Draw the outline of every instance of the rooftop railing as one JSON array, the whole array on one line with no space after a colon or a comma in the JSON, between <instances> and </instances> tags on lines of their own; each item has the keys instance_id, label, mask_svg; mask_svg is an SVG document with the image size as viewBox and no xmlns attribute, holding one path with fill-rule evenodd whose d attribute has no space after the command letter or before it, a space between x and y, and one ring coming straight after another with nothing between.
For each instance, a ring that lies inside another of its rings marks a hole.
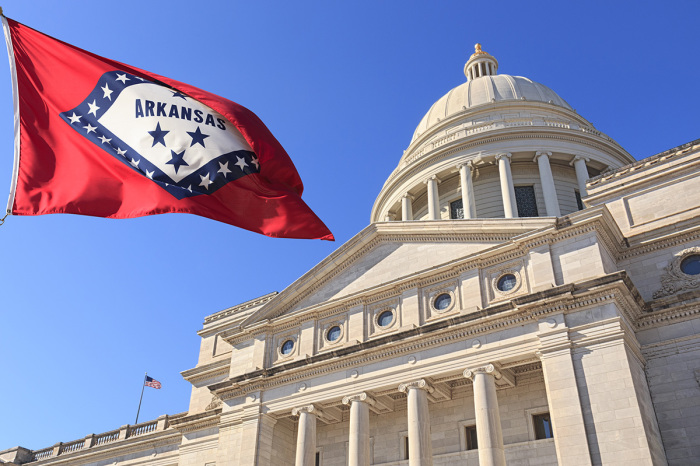
<instances>
[{"instance_id":1,"label":"rooftop railing","mask_svg":"<svg viewBox=\"0 0 700 466\"><path fill-rule=\"evenodd\" d=\"M169 420L181 417L188 413L183 413L172 416L165 415L153 420L133 425L125 425L118 429L99 434L90 434L84 438L64 443L60 442L51 447L38 450L31 451L29 463L39 461L89 449L124 440L166 430L169 426Z\"/></svg>"}]
</instances>

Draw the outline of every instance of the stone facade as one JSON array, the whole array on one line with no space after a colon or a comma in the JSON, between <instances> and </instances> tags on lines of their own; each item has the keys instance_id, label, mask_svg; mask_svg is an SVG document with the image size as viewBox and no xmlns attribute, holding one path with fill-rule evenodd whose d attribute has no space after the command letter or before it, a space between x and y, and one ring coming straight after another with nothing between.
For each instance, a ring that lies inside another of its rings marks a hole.
<instances>
[{"instance_id":1,"label":"stone facade","mask_svg":"<svg viewBox=\"0 0 700 466\"><path fill-rule=\"evenodd\" d=\"M193 386L188 412L34 451L19 447L0 452L0 462L15 465L177 465L181 466L288 465L683 465L700 463L700 268L700 149L699 140L637 162L611 139L597 131L548 88L539 85L517 95L463 108L446 99L439 101L420 123L409 149L376 200L371 224L280 293L273 293L205 317L198 365L181 373ZM497 78L497 61L479 48L464 68L475 89L488 93L509 80ZM511 195L519 185L532 186L539 217L517 216L522 200ZM461 199L465 218L450 218L449 203ZM517 112L522 124L506 124ZM585 207L579 210L574 192L581 197ZM568 123L552 124L554 116Z\"/></svg>"}]
</instances>

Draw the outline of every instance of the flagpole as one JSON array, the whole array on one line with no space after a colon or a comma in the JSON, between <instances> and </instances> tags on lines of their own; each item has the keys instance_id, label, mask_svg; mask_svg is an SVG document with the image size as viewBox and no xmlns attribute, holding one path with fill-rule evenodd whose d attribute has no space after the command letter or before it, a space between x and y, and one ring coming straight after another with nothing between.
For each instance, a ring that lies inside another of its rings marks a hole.
<instances>
[{"instance_id":1,"label":"flagpole","mask_svg":"<svg viewBox=\"0 0 700 466\"><path fill-rule=\"evenodd\" d=\"M142 385L142 390L140 399L137 412L135 424L138 424L138 419L140 411L141 404L143 396L145 386L146 376L147 378L147 373L146 371Z\"/></svg>"}]
</instances>

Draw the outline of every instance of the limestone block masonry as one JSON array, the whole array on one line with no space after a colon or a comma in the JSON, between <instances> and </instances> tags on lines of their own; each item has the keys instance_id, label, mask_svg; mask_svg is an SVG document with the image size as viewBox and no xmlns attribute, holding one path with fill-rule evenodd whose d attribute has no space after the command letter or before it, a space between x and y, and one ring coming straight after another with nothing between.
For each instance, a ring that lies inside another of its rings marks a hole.
<instances>
[{"instance_id":1,"label":"limestone block masonry","mask_svg":"<svg viewBox=\"0 0 700 466\"><path fill-rule=\"evenodd\" d=\"M280 293L272 293L204 317L197 365L181 374L193 386L188 411L33 450L17 447L0 451L1 465L249 466L604 465L700 465L700 189L700 139L637 162L609 137L596 130L551 89L524 78L498 74L499 62L479 46L464 67L467 80L437 101L420 122L407 149L378 196L371 214L372 223Z\"/></svg>"}]
</instances>

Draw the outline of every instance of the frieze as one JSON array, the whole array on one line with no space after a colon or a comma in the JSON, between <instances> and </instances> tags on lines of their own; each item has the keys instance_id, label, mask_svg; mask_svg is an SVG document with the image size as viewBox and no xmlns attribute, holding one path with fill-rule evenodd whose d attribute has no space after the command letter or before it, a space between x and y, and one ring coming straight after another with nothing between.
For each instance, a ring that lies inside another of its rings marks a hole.
<instances>
[{"instance_id":1,"label":"frieze","mask_svg":"<svg viewBox=\"0 0 700 466\"><path fill-rule=\"evenodd\" d=\"M521 298L516 298L510 302L467 315L455 317L448 322L443 321L427 325L422 328L406 331L406 338L410 340L388 349L381 338L371 342L378 346L367 347L364 343L363 353L353 356L349 354L343 359L323 363L324 360L333 359L331 354L320 355L290 364L275 370L260 371L242 376L233 381L233 386L211 387L224 400L238 396L244 391L243 384L247 391L262 390L361 365L391 358L458 340L468 339L477 335L505 329L539 320L550 313L570 312L612 301L616 302L620 311L634 323L636 317L641 316L641 311L633 308L634 299L629 297L631 284L624 271L580 284L582 292L593 286L612 285L613 289L608 288L581 296L572 295L573 286L558 290L554 289L536 294L538 299L520 303ZM433 326L442 333L435 335L429 335ZM558 300L553 301L561 292L566 292ZM421 339L410 339L417 334L421 335ZM506 313L504 317L495 317L502 313Z\"/></svg>"}]
</instances>

